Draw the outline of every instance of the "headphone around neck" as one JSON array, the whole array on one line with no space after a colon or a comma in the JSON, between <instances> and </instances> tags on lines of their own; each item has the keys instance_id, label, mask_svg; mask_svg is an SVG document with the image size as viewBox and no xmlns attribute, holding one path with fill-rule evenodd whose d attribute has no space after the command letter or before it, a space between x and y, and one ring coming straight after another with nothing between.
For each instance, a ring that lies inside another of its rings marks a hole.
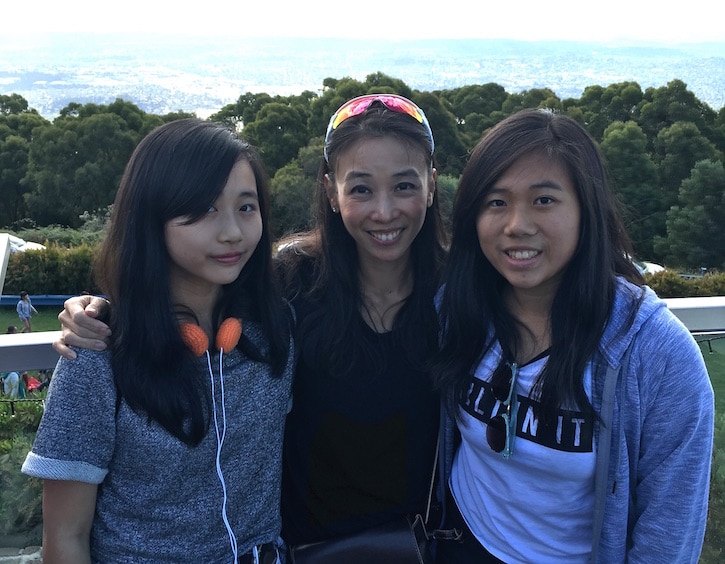
<instances>
[{"instance_id":1,"label":"headphone around neck","mask_svg":"<svg viewBox=\"0 0 725 564\"><path fill-rule=\"evenodd\" d=\"M238 318L228 318L223 321L218 330L215 341L215 349L228 352L237 346L242 334L242 320ZM197 357L201 356L209 349L209 341L206 334L199 325L187 322L180 324L180 330L182 338L185 344L192 352Z\"/></svg>"},{"instance_id":2,"label":"headphone around neck","mask_svg":"<svg viewBox=\"0 0 725 564\"><path fill-rule=\"evenodd\" d=\"M226 508L227 500L227 488L222 469L221 454L227 427L223 368L222 357L237 346L242 334L242 320L238 318L228 318L223 321L218 329L215 341L215 349L221 352L219 359L219 380L220 404L218 408L215 390L215 379L211 364L211 358L208 353L209 342L206 334L199 325L186 322L179 325L182 340L195 356L200 357L206 353L208 371L210 379L213 420L217 444L216 455L216 469L222 490L223 498L221 510L221 516L228 534L234 562L237 562L238 550L238 544L236 536L228 519Z\"/></svg>"}]
</instances>

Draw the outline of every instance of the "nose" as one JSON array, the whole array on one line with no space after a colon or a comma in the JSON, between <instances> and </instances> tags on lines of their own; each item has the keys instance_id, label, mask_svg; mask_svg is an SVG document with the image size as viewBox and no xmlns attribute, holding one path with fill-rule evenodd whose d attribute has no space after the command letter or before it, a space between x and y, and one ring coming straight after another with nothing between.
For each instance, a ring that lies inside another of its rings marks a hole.
<instances>
[{"instance_id":1,"label":"nose","mask_svg":"<svg viewBox=\"0 0 725 564\"><path fill-rule=\"evenodd\" d=\"M238 215L234 211L220 214L221 223L219 231L219 239L223 242L237 242L243 239L243 232L241 224L241 220Z\"/></svg>"},{"instance_id":2,"label":"nose","mask_svg":"<svg viewBox=\"0 0 725 564\"><path fill-rule=\"evenodd\" d=\"M536 226L530 211L525 205L510 205L507 216L504 228L505 234L513 237L531 235L535 234L536 230Z\"/></svg>"},{"instance_id":3,"label":"nose","mask_svg":"<svg viewBox=\"0 0 725 564\"><path fill-rule=\"evenodd\" d=\"M396 202L393 196L387 193L381 193L376 196L374 203L374 210L372 216L374 220L381 222L386 222L395 218L399 211L397 207Z\"/></svg>"}]
</instances>

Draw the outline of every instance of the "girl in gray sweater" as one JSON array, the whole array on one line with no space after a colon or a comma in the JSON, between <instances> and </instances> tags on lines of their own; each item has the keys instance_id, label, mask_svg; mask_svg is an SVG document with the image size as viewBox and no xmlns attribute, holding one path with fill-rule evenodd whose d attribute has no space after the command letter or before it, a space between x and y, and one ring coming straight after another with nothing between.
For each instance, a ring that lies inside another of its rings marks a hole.
<instances>
[{"instance_id":1,"label":"girl in gray sweater","mask_svg":"<svg viewBox=\"0 0 725 564\"><path fill-rule=\"evenodd\" d=\"M79 350L77 363L61 359L51 383L45 413L22 472L43 479L44 562L275 562L281 525L279 506L283 428L290 401L293 360L290 313L272 283L267 189L261 163L253 148L222 127L193 118L167 124L152 131L137 147L128 164L114 204L111 227L95 271L102 289L112 302L110 324L113 334L108 352ZM214 347L207 344L216 335Z\"/></svg>"}]
</instances>

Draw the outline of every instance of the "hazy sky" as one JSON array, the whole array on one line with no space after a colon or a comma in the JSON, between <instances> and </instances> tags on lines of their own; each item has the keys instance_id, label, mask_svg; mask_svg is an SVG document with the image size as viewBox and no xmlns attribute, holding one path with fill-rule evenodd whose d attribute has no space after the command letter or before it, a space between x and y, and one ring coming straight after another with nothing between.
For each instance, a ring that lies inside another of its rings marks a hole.
<instances>
[{"instance_id":1,"label":"hazy sky","mask_svg":"<svg viewBox=\"0 0 725 564\"><path fill-rule=\"evenodd\" d=\"M356 1L346 3L339 0L179 0L172 2L157 0L23 0L10 3L3 8L4 20L14 24L3 29L3 33L26 34L30 31L110 31L207 34L241 34L245 36L340 37L400 39L443 38L509 38L529 40L551 39L608 41L620 39L671 42L725 41L724 4L714 0L683 0L675 5L642 0L609 0L602 2L586 2L581 0L441 0Z\"/></svg>"}]
</instances>

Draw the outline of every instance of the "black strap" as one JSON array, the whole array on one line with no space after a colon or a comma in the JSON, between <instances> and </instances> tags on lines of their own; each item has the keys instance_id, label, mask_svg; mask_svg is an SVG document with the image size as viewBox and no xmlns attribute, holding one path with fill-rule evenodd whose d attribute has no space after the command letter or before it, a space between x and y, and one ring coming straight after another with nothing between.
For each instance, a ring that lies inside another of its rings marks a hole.
<instances>
[{"instance_id":1,"label":"black strap","mask_svg":"<svg viewBox=\"0 0 725 564\"><path fill-rule=\"evenodd\" d=\"M278 560L278 552L274 544L270 542L258 546L258 564L275 564ZM252 551L238 556L238 564L256 564Z\"/></svg>"}]
</instances>

